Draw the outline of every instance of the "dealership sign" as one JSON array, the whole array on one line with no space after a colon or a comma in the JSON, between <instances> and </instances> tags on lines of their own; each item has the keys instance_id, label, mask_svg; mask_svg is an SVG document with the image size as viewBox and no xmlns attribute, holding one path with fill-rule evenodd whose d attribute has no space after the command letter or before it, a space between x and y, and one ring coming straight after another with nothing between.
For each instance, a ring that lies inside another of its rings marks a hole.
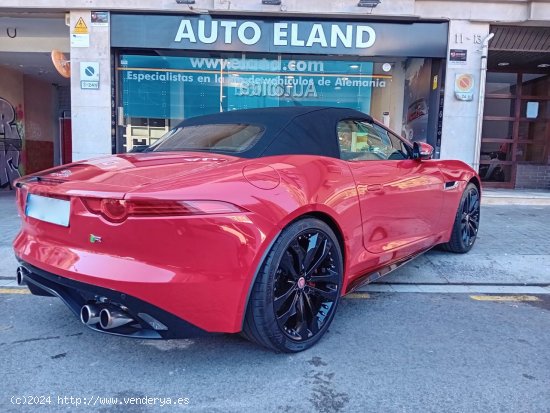
<instances>
[{"instance_id":1,"label":"dealership sign","mask_svg":"<svg viewBox=\"0 0 550 413\"><path fill-rule=\"evenodd\" d=\"M354 47L359 49L374 46L376 34L373 28L367 25L346 25L345 30L335 23L327 27L319 23L315 23L306 30L301 30L299 23L287 23L275 22L273 26L273 33L272 44L278 46L311 47L315 45L319 45L325 48L330 47L342 47L349 48ZM252 21L239 22L230 20L220 21L212 20L208 22L199 19L195 28L191 19L182 19L174 41L179 42L186 40L193 44L199 41L204 44L210 44L218 42L221 38L227 44L232 44L233 39L236 35L239 42L245 45L253 45L259 42L262 36L262 30L259 24Z\"/></svg>"},{"instance_id":2,"label":"dealership sign","mask_svg":"<svg viewBox=\"0 0 550 413\"><path fill-rule=\"evenodd\" d=\"M405 22L401 23L322 21L304 21L224 19L213 18L209 16L137 15L113 14L111 26L111 43L113 47L122 47L174 49L285 53L310 53L367 56L401 56L446 57L448 23Z\"/></svg>"}]
</instances>

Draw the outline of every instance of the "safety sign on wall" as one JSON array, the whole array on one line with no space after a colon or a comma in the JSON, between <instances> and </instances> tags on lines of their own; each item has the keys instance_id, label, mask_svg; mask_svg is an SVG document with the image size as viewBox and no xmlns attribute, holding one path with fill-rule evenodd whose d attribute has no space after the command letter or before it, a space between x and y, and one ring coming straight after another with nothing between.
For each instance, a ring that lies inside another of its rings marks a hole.
<instances>
[{"instance_id":1,"label":"safety sign on wall","mask_svg":"<svg viewBox=\"0 0 550 413\"><path fill-rule=\"evenodd\" d=\"M81 89L99 89L100 71L99 66L99 62L80 62L80 79Z\"/></svg>"},{"instance_id":2,"label":"safety sign on wall","mask_svg":"<svg viewBox=\"0 0 550 413\"><path fill-rule=\"evenodd\" d=\"M71 31L71 47L89 47L89 30L87 25L82 17L80 17L75 25Z\"/></svg>"}]
</instances>

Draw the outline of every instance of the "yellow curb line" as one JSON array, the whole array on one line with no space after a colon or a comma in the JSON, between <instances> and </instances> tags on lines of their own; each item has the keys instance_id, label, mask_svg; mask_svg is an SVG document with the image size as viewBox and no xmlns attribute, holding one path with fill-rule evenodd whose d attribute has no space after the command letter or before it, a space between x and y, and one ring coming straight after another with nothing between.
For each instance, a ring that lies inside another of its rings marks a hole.
<instances>
[{"instance_id":1,"label":"yellow curb line","mask_svg":"<svg viewBox=\"0 0 550 413\"><path fill-rule=\"evenodd\" d=\"M353 293L346 295L345 298L358 299L367 299L371 298L371 297L369 293Z\"/></svg>"},{"instance_id":2,"label":"yellow curb line","mask_svg":"<svg viewBox=\"0 0 550 413\"><path fill-rule=\"evenodd\" d=\"M488 301L511 302L524 302L541 301L538 297L530 295L511 295L507 296L495 295L471 295L470 298L474 300L481 301Z\"/></svg>"},{"instance_id":3,"label":"yellow curb line","mask_svg":"<svg viewBox=\"0 0 550 413\"><path fill-rule=\"evenodd\" d=\"M30 292L28 289L24 288L0 288L0 294L30 294Z\"/></svg>"}]
</instances>

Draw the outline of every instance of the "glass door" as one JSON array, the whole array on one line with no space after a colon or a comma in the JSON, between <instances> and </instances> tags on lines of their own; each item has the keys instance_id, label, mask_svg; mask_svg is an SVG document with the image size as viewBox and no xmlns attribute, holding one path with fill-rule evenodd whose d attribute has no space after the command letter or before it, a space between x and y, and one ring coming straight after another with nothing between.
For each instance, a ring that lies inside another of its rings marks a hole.
<instances>
[{"instance_id":1,"label":"glass door","mask_svg":"<svg viewBox=\"0 0 550 413\"><path fill-rule=\"evenodd\" d=\"M547 164L550 135L550 75L538 74L489 72L487 78L481 145L479 174L486 187L493 187L514 188L518 163L541 164Z\"/></svg>"}]
</instances>

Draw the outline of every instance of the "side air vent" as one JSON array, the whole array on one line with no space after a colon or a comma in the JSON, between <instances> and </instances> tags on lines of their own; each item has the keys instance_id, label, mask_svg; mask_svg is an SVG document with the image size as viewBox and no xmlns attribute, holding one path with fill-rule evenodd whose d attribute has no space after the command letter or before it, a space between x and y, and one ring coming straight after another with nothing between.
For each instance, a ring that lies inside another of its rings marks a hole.
<instances>
[{"instance_id":1,"label":"side air vent","mask_svg":"<svg viewBox=\"0 0 550 413\"><path fill-rule=\"evenodd\" d=\"M454 189L458 187L458 182L456 181L448 181L450 182L445 182L444 186L444 190L450 190Z\"/></svg>"}]
</instances>

